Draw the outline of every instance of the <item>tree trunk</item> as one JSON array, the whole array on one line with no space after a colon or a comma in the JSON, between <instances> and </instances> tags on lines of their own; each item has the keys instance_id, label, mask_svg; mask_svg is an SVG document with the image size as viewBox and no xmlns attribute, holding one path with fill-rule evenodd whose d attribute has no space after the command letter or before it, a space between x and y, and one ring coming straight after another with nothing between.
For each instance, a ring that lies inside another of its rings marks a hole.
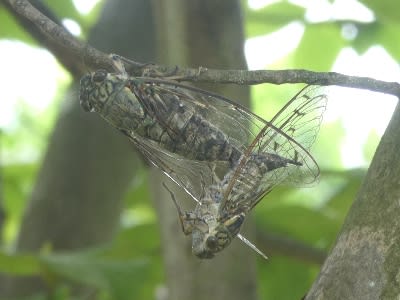
<instances>
[{"instance_id":1,"label":"tree trunk","mask_svg":"<svg viewBox=\"0 0 400 300\"><path fill-rule=\"evenodd\" d=\"M399 179L400 169L400 106L397 105L391 121L379 145L360 191L352 206L334 246L323 266L318 277L306 298L307 300L316 299L400 299L400 218L400 183Z\"/></svg>"},{"instance_id":2,"label":"tree trunk","mask_svg":"<svg viewBox=\"0 0 400 300\"><path fill-rule=\"evenodd\" d=\"M220 299L256 299L256 285L255 262L256 254L238 240L233 241L232 245L217 255L211 260L200 260L191 253L191 238L183 235L179 222L178 215L169 194L159 183L157 179L151 186L155 196L155 203L160 225L169 299L173 300ZM242 69L246 68L243 50L244 39L240 5L239 1L194 0L190 1L175 0L163 1L153 1L155 7L160 56L161 63L184 66L204 66L216 68ZM249 102L249 88L223 85L203 87L212 90L245 104ZM179 202L186 209L193 209L195 202L176 186L173 190ZM168 181L168 187L174 187L174 183ZM168 180L164 177L158 176L162 182ZM154 170L154 178L159 172Z\"/></svg>"},{"instance_id":3,"label":"tree trunk","mask_svg":"<svg viewBox=\"0 0 400 300\"><path fill-rule=\"evenodd\" d=\"M42 166L20 229L17 245L17 251L35 251L48 244L54 251L79 249L103 243L111 239L119 223L119 218L122 207L122 197L140 164L134 153L134 148L127 139L95 114L84 113L79 105L78 96L78 77L66 97L50 141ZM146 0L136 1L112 0L105 4L99 21L90 33L89 43L104 51L113 52L142 61L151 61L155 58L154 31L150 2ZM38 279L20 279L8 280L4 278L0 283L0 293L7 298L19 295L29 295L33 292L44 290Z\"/></svg>"}]
</instances>

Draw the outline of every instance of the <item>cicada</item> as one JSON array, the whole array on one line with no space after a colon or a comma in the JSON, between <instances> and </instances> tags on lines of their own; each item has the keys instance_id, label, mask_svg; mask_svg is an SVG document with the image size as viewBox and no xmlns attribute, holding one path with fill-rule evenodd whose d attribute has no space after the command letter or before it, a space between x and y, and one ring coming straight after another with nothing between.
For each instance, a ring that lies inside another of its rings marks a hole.
<instances>
[{"instance_id":1,"label":"cicada","mask_svg":"<svg viewBox=\"0 0 400 300\"><path fill-rule=\"evenodd\" d=\"M327 94L317 93L318 88L314 86L307 86L292 98L275 116L270 122L265 122L265 125L247 147L235 167L229 170L222 179L213 176L213 183L203 187L202 193L197 200L196 208L188 213L182 211L172 192L170 193L178 212L183 232L192 235L192 252L200 258L212 258L218 252L226 248L236 236L265 258L267 258L260 250L239 233L246 216L272 188L278 184L293 184L297 186L309 185L316 181L319 176L319 167L309 150L315 139L327 104Z\"/></svg>"},{"instance_id":2,"label":"cicada","mask_svg":"<svg viewBox=\"0 0 400 300\"><path fill-rule=\"evenodd\" d=\"M314 182L319 174L319 167L308 151L316 137L328 97L315 86L308 86L295 95L275 116L271 121L266 121L242 106L222 96L201 89L163 78L141 77L129 77L125 72L109 73L102 69L81 78L80 100L84 110L96 112L113 126L125 134L147 158L151 162L186 191L198 204L193 212L184 213L178 209L184 232L193 236L193 251L198 257L207 258L226 247L236 235L255 249L239 232L245 216L275 185L282 183L302 185ZM221 235L221 231L226 238L222 242Z\"/></svg>"}]
</instances>

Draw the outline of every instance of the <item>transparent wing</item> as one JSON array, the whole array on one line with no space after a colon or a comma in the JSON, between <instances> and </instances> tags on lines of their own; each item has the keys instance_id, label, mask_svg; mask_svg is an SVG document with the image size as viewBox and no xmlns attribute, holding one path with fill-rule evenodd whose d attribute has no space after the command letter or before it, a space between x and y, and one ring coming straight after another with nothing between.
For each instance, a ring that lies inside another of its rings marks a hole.
<instances>
[{"instance_id":1,"label":"transparent wing","mask_svg":"<svg viewBox=\"0 0 400 300\"><path fill-rule=\"evenodd\" d=\"M271 121L274 126L266 126L265 131L256 138L253 152L258 153L274 153L282 157L299 162L301 165L294 168L286 168L286 172L278 177L280 183L296 185L306 185L311 184L319 177L319 168L309 151L317 136L322 120L323 114L326 108L328 98L325 92L320 92L326 88L315 86L307 86L298 93L275 115Z\"/></svg>"},{"instance_id":2,"label":"transparent wing","mask_svg":"<svg viewBox=\"0 0 400 300\"><path fill-rule=\"evenodd\" d=\"M199 115L224 134L227 142L233 145L243 153L273 153L300 163L302 166L289 166L281 170L276 170L272 173L264 176L267 182L254 182L247 185L249 190L254 188L255 184L261 184L260 193L264 192L273 186L284 181L289 183L302 184L314 181L319 172L317 165L307 150L315 137L324 105L322 100L327 98L325 96L311 97L311 91L316 92L316 87L307 87L294 97L273 119L275 125L262 119L245 108L224 97L193 87L162 79L148 78L135 78L131 85L136 87L135 93L149 113L158 120L161 126L171 121L165 119L169 97L174 97ZM215 174L214 170L219 167L220 162L201 161L192 160L162 149L158 144L130 132L128 135L136 145L152 163L158 167L197 200L201 199L204 188L211 184ZM234 186L238 178L244 178L240 174L242 166L238 166L236 170L236 174L229 185ZM304 147L293 138L298 138L305 142ZM139 94L147 89L152 92L145 95ZM198 128L196 135L201 134L202 128ZM135 81L140 81L140 86L135 85Z\"/></svg>"},{"instance_id":3,"label":"transparent wing","mask_svg":"<svg viewBox=\"0 0 400 300\"><path fill-rule=\"evenodd\" d=\"M212 172L213 164L208 162L186 159L181 156L162 149L158 145L158 144L150 140L142 138L141 136L132 136L132 134L127 134L128 137L150 162L157 167L167 176L184 189L195 201L200 202L204 192L204 187L213 184L213 177L208 175Z\"/></svg>"},{"instance_id":4,"label":"transparent wing","mask_svg":"<svg viewBox=\"0 0 400 300\"><path fill-rule=\"evenodd\" d=\"M168 103L167 98L173 95L189 109L197 114L225 134L229 143L241 151L245 150L256 136L259 131L266 125L266 121L254 114L244 107L224 97L198 88L162 79L144 77L135 79L144 82L152 91L153 95L146 95L144 102L151 102L151 105L143 103L160 122L167 124L169 120L164 120L165 116L165 103ZM138 98L142 96L137 94Z\"/></svg>"},{"instance_id":5,"label":"transparent wing","mask_svg":"<svg viewBox=\"0 0 400 300\"><path fill-rule=\"evenodd\" d=\"M228 177L228 182L220 209L222 215L248 211L257 204L264 195L271 191L274 186L281 183L299 185L306 185L315 182L319 175L319 167L309 152L309 150L317 135L327 103L327 97L319 87L307 86L297 94L275 115L270 124L266 125L258 134L243 156L241 161ZM268 158L272 154L271 160L277 161L274 168L262 168L263 160L268 164Z\"/></svg>"}]
</instances>

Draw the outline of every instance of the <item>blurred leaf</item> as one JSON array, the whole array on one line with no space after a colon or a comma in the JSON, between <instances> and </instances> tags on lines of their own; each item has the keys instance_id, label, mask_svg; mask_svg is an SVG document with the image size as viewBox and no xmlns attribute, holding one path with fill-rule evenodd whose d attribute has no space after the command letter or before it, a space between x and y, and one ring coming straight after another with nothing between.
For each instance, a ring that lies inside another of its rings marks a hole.
<instances>
[{"instance_id":1,"label":"blurred leaf","mask_svg":"<svg viewBox=\"0 0 400 300\"><path fill-rule=\"evenodd\" d=\"M103 254L107 257L116 258L122 258L126 259L147 256L155 258L159 256L160 248L161 249L159 232L156 224L145 224L143 225L135 226L121 230L116 237L113 242L112 246Z\"/></svg>"},{"instance_id":2,"label":"blurred leaf","mask_svg":"<svg viewBox=\"0 0 400 300\"><path fill-rule=\"evenodd\" d=\"M149 191L148 176L148 169L144 167L136 169L134 181L133 181L124 197L124 201L127 207L131 207L140 204L149 204L149 201L151 198Z\"/></svg>"},{"instance_id":3,"label":"blurred leaf","mask_svg":"<svg viewBox=\"0 0 400 300\"><path fill-rule=\"evenodd\" d=\"M91 27L95 24L98 19L103 7L105 1L101 0L102 1L98 1L92 10L83 18L80 24L83 32L83 36L87 36Z\"/></svg>"},{"instance_id":4,"label":"blurred leaf","mask_svg":"<svg viewBox=\"0 0 400 300\"><path fill-rule=\"evenodd\" d=\"M397 1L389 0L381 0L377 1L373 0L361 0L362 4L363 3L371 9L379 21L379 19L387 19L398 22L400 19L400 13L398 3Z\"/></svg>"},{"instance_id":5,"label":"blurred leaf","mask_svg":"<svg viewBox=\"0 0 400 300\"><path fill-rule=\"evenodd\" d=\"M340 224L335 220L323 215L319 211L302 206L288 205L276 205L262 210L258 209L256 215L256 219L257 225L272 233L281 234L315 245L317 242L326 247L332 243Z\"/></svg>"},{"instance_id":6,"label":"blurred leaf","mask_svg":"<svg viewBox=\"0 0 400 300\"><path fill-rule=\"evenodd\" d=\"M346 179L343 185L332 194L326 205L323 210L327 214L339 220L344 220L345 217L359 190L366 173L366 170L362 169L354 169L352 170L347 170L336 174L332 174L329 176L339 176Z\"/></svg>"},{"instance_id":7,"label":"blurred leaf","mask_svg":"<svg viewBox=\"0 0 400 300\"><path fill-rule=\"evenodd\" d=\"M338 54L346 44L341 35L341 30L339 25L335 23L320 23L322 24L307 25L302 39L297 49L294 51L293 55L294 67L299 68L310 69L311 65L314 71L325 71L330 70Z\"/></svg>"},{"instance_id":8,"label":"blurred leaf","mask_svg":"<svg viewBox=\"0 0 400 300\"><path fill-rule=\"evenodd\" d=\"M395 60L399 61L400 59L400 43L398 43L398 34L400 30L400 23L398 22L386 22L379 27L379 28L378 34L376 42L381 44L393 57Z\"/></svg>"},{"instance_id":9,"label":"blurred leaf","mask_svg":"<svg viewBox=\"0 0 400 300\"><path fill-rule=\"evenodd\" d=\"M376 151L377 147L378 144L381 138L375 130L372 130L369 134L363 148L363 151L365 160L369 162L373 160L372 159Z\"/></svg>"},{"instance_id":10,"label":"blurred leaf","mask_svg":"<svg viewBox=\"0 0 400 300\"><path fill-rule=\"evenodd\" d=\"M284 300L301 299L307 292L318 273L320 267L316 266L313 266L283 257L275 256L267 262L263 261L259 263L258 268L258 288L261 296L260 299L275 299Z\"/></svg>"},{"instance_id":11,"label":"blurred leaf","mask_svg":"<svg viewBox=\"0 0 400 300\"><path fill-rule=\"evenodd\" d=\"M340 120L336 120L338 121L327 123L323 123L322 125L315 144L312 148L312 154L316 159L321 169L334 169L343 168L341 157L340 148L342 143L345 136L345 131Z\"/></svg>"},{"instance_id":12,"label":"blurred leaf","mask_svg":"<svg viewBox=\"0 0 400 300\"><path fill-rule=\"evenodd\" d=\"M4 182L3 189L4 187L4 197L2 205L5 211L5 220L3 226L3 233L4 241L7 245L13 242L17 233L25 207L28 196L30 194L34 179L37 172L38 165L33 163L22 163L20 164L3 165L2 170L3 174L2 179Z\"/></svg>"},{"instance_id":13,"label":"blurred leaf","mask_svg":"<svg viewBox=\"0 0 400 300\"><path fill-rule=\"evenodd\" d=\"M31 45L36 45L35 41L34 41L31 37L16 21L14 17L10 14L8 12L3 6L0 6L0 18L1 22L0 31L0 38L3 39L17 39Z\"/></svg>"},{"instance_id":14,"label":"blurred leaf","mask_svg":"<svg viewBox=\"0 0 400 300\"><path fill-rule=\"evenodd\" d=\"M360 54L362 54L367 50L368 50L374 43L375 45L377 40L381 34L381 25L377 22L372 22L374 23L360 24L355 24L356 28L357 26L358 32L356 38L352 41L352 45L356 51Z\"/></svg>"},{"instance_id":15,"label":"blurred leaf","mask_svg":"<svg viewBox=\"0 0 400 300\"><path fill-rule=\"evenodd\" d=\"M65 18L71 19L77 21L75 22L81 23L82 19L80 14L76 9L73 3L74 2L70 0L62 1L58 1L44 0L43 2L46 6L50 8L60 21Z\"/></svg>"},{"instance_id":16,"label":"blurred leaf","mask_svg":"<svg viewBox=\"0 0 400 300\"><path fill-rule=\"evenodd\" d=\"M252 37L267 34L277 30L290 23L297 20L303 20L305 9L299 6L290 3L285 1L280 1L256 10L250 9L247 6L246 15L246 37Z\"/></svg>"},{"instance_id":17,"label":"blurred leaf","mask_svg":"<svg viewBox=\"0 0 400 300\"><path fill-rule=\"evenodd\" d=\"M40 262L37 257L33 255L23 254L14 254L10 255L0 251L0 273L6 273L9 275L37 275L41 270Z\"/></svg>"},{"instance_id":18,"label":"blurred leaf","mask_svg":"<svg viewBox=\"0 0 400 300\"><path fill-rule=\"evenodd\" d=\"M294 85L296 84L286 85L271 85L263 84L261 85L256 85L251 87L252 99L252 108L251 110L261 117L266 120L271 120L272 118L282 107L285 104L301 89L305 86L304 84Z\"/></svg>"},{"instance_id":19,"label":"blurred leaf","mask_svg":"<svg viewBox=\"0 0 400 300\"><path fill-rule=\"evenodd\" d=\"M377 44L381 44L396 60L400 60L400 45L397 41L398 35L399 30L400 32L400 22L384 21L386 22L375 22L371 24L357 25L359 32L356 38L353 42L353 46L359 53L363 53L371 47Z\"/></svg>"},{"instance_id":20,"label":"blurred leaf","mask_svg":"<svg viewBox=\"0 0 400 300\"><path fill-rule=\"evenodd\" d=\"M148 281L154 285L154 281L151 278L151 270L152 266L150 262L142 259L126 260L111 260L82 253L74 253L76 254L54 255L49 255L42 257L42 261L46 266L49 272L49 280L55 280L54 274L82 284L91 286L104 290L110 294L110 299L147 299L152 296L151 290L148 286Z\"/></svg>"}]
</instances>

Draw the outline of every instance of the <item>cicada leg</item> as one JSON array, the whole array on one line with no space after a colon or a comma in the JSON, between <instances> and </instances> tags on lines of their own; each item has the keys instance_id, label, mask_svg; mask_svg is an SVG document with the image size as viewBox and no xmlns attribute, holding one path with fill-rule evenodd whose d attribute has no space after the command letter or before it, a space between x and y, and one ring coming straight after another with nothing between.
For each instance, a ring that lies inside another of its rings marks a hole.
<instances>
[{"instance_id":1,"label":"cicada leg","mask_svg":"<svg viewBox=\"0 0 400 300\"><path fill-rule=\"evenodd\" d=\"M171 190L167 187L165 183L162 183L164 187L170 194L171 198L174 203L178 213L183 233L187 235L191 234L194 227L198 222L198 217L192 212L186 211L188 212L183 212L181 208L177 202L175 196Z\"/></svg>"}]
</instances>

